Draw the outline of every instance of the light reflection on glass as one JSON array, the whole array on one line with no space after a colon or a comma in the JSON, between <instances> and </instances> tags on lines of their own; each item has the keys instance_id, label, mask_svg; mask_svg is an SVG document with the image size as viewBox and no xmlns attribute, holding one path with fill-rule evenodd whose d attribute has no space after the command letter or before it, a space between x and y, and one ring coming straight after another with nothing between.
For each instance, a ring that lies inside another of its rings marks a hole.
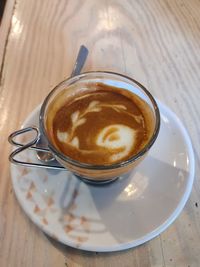
<instances>
[{"instance_id":1,"label":"light reflection on glass","mask_svg":"<svg viewBox=\"0 0 200 267\"><path fill-rule=\"evenodd\" d=\"M19 35L20 35L23 29L23 26L20 21L16 16L15 13L12 18L12 34L17 37Z\"/></svg>"}]
</instances>

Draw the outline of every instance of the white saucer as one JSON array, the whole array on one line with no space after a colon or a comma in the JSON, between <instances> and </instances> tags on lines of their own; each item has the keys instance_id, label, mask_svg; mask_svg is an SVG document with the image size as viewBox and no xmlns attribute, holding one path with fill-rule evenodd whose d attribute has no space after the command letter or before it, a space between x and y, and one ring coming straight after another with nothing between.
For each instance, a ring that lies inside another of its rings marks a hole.
<instances>
[{"instance_id":1,"label":"white saucer","mask_svg":"<svg viewBox=\"0 0 200 267\"><path fill-rule=\"evenodd\" d=\"M161 115L161 128L158 139L153 146L145 160L134 170L130 176L122 178L106 186L96 186L88 185L81 181L69 172L47 171L46 169L28 168L11 165L11 171L13 186L18 200L23 209L30 219L41 229L50 236L63 243L73 247L85 250L102 252L105 251L117 251L137 246L155 237L163 231L177 218L184 206L188 198L191 191L194 177L194 156L190 139L184 127L175 114L162 104L159 104ZM24 123L24 127L38 124L39 107L33 111ZM23 158L29 161L35 158L34 151L24 152Z\"/></svg>"}]
</instances>

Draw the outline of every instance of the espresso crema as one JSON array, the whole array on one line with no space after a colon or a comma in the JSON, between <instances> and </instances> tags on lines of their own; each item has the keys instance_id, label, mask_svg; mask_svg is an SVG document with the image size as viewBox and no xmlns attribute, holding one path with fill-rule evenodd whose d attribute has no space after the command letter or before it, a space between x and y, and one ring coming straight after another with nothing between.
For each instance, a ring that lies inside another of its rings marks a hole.
<instances>
[{"instance_id":1,"label":"espresso crema","mask_svg":"<svg viewBox=\"0 0 200 267\"><path fill-rule=\"evenodd\" d=\"M76 94L60 106L55 113L53 117L50 129L51 132L50 137L52 142L56 147L60 151L65 155L75 160L85 163L99 165L103 165L112 164L126 160L138 153L145 145L152 134L151 123L152 115L148 106L144 101L134 94L123 89L119 89L101 84L95 84L95 90L90 89Z\"/></svg>"}]
</instances>

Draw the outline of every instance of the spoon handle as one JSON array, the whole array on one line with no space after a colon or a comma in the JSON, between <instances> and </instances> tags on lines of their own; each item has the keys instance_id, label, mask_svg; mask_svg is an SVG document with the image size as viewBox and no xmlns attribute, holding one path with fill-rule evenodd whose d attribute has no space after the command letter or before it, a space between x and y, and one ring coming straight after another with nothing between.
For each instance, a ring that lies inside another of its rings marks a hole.
<instances>
[{"instance_id":1,"label":"spoon handle","mask_svg":"<svg viewBox=\"0 0 200 267\"><path fill-rule=\"evenodd\" d=\"M85 62L88 55L88 51L89 52L87 48L83 45L82 44L79 50L79 52L77 56L77 57L73 70L71 74L71 77L75 76L79 74L80 74L82 68Z\"/></svg>"},{"instance_id":2,"label":"spoon handle","mask_svg":"<svg viewBox=\"0 0 200 267\"><path fill-rule=\"evenodd\" d=\"M54 160L55 159L54 157L48 149L44 147L39 147L37 144L43 143L42 136L40 136L40 132L38 128L36 127L29 127L13 132L9 137L9 141L11 144L19 147L10 154L9 159L12 163L29 167L44 167L49 169L66 170L65 168L57 164L55 166L53 165L44 164L36 163L32 163L21 161L15 159L15 156L20 153L26 149L33 149L37 150L37 156L40 161L47 163ZM85 62L89 52L87 48L83 45L81 45L76 60L71 76L72 77L77 75L80 74L82 68ZM31 131L35 131L36 133L36 137L31 141L27 144L22 144L18 143L13 139L17 136L24 133Z\"/></svg>"}]
</instances>

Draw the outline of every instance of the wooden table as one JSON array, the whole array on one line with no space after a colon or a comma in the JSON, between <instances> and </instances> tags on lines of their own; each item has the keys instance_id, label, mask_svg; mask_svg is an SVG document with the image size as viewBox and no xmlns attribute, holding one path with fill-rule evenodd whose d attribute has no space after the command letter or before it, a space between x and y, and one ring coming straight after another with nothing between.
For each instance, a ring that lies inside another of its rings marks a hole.
<instances>
[{"instance_id":1,"label":"wooden table","mask_svg":"<svg viewBox=\"0 0 200 267\"><path fill-rule=\"evenodd\" d=\"M40 1L34 0L7 0L6 6L0 30L0 154L0 266L5 267L30 266L88 266L154 266L200 267L200 125L200 2L196 0L176 0L172 1L150 0L137 1L133 0L120 1L116 0L88 1L78 0L71 1L63 0ZM8 155L11 148L7 141L8 135L13 131L18 129L28 114L40 103L52 88L70 74L80 44L84 44L89 48L90 52L84 71L91 70L109 70L129 75L142 83L159 99L166 104L178 115L185 125L193 142L196 160L196 168L194 186L190 197L182 213L170 227L156 238L147 243L136 248L125 251L112 253L93 253L80 251L49 240L28 218L17 203L12 187L9 169Z\"/></svg>"}]
</instances>

